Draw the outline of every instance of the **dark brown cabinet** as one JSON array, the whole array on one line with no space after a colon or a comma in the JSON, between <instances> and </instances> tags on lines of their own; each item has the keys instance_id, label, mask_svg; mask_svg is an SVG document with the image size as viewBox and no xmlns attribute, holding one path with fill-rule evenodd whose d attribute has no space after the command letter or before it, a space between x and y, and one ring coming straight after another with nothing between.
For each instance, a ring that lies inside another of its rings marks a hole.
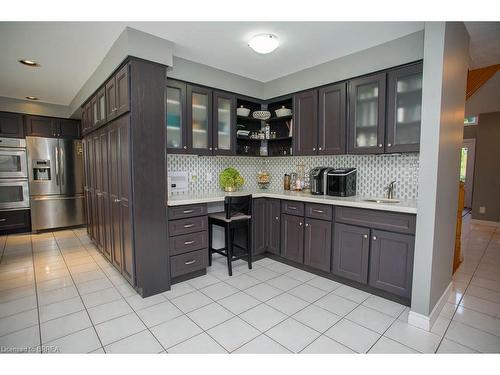
<instances>
[{"instance_id":1,"label":"dark brown cabinet","mask_svg":"<svg viewBox=\"0 0 500 375\"><path fill-rule=\"evenodd\" d=\"M281 218L281 256L292 261L303 263L304 257L304 217L283 214Z\"/></svg>"},{"instance_id":2,"label":"dark brown cabinet","mask_svg":"<svg viewBox=\"0 0 500 375\"><path fill-rule=\"evenodd\" d=\"M380 289L405 298L411 298L411 292L413 269L414 236L377 230L371 230L371 237L370 261L369 276L369 285L376 288Z\"/></svg>"},{"instance_id":3,"label":"dark brown cabinet","mask_svg":"<svg viewBox=\"0 0 500 375\"><path fill-rule=\"evenodd\" d=\"M48 117L25 115L24 119L27 136L52 137L65 138L80 138L80 121L68 119L61 119Z\"/></svg>"},{"instance_id":4,"label":"dark brown cabinet","mask_svg":"<svg viewBox=\"0 0 500 375\"><path fill-rule=\"evenodd\" d=\"M111 260L111 248L110 244L111 240L110 227L109 202L109 169L108 160L109 156L108 149L108 133L106 129L101 129L98 134L99 140L99 160L100 162L97 169L97 174L99 175L100 185L100 190L97 197L98 202L101 245L101 249L108 260Z\"/></svg>"},{"instance_id":5,"label":"dark brown cabinet","mask_svg":"<svg viewBox=\"0 0 500 375\"><path fill-rule=\"evenodd\" d=\"M191 85L187 85L187 148L189 153L200 155L211 155L213 152L213 133L212 129L213 123L212 90L207 88Z\"/></svg>"},{"instance_id":6,"label":"dark brown cabinet","mask_svg":"<svg viewBox=\"0 0 500 375\"><path fill-rule=\"evenodd\" d=\"M319 91L319 113L318 136L318 143L317 154L322 155L346 154L346 140L347 118L346 113L347 109L346 104L346 82L320 88Z\"/></svg>"},{"instance_id":7,"label":"dark brown cabinet","mask_svg":"<svg viewBox=\"0 0 500 375\"><path fill-rule=\"evenodd\" d=\"M343 224L335 223L334 241L334 245L332 267L332 273L345 278L365 284L367 283L368 275L369 250L370 242L370 229L366 228Z\"/></svg>"},{"instance_id":8,"label":"dark brown cabinet","mask_svg":"<svg viewBox=\"0 0 500 375\"><path fill-rule=\"evenodd\" d=\"M96 126L100 126L106 123L106 98L105 91L106 93L105 87L103 87L96 93L97 114L98 117L96 122Z\"/></svg>"},{"instance_id":9,"label":"dark brown cabinet","mask_svg":"<svg viewBox=\"0 0 500 375\"><path fill-rule=\"evenodd\" d=\"M385 134L386 92L386 73L381 73L351 80L349 83L349 113L348 136L348 152L352 154L373 154L384 153Z\"/></svg>"},{"instance_id":10,"label":"dark brown cabinet","mask_svg":"<svg viewBox=\"0 0 500 375\"><path fill-rule=\"evenodd\" d=\"M299 155L303 156L308 155L317 155L318 135L318 90L311 90L294 95L293 100L294 111L293 114L293 146L294 155Z\"/></svg>"},{"instance_id":11,"label":"dark brown cabinet","mask_svg":"<svg viewBox=\"0 0 500 375\"><path fill-rule=\"evenodd\" d=\"M187 111L186 107L187 103L186 98L186 93L187 87L185 83L172 80L167 80L166 95L166 121L167 143L167 153L187 153L187 120L186 115Z\"/></svg>"},{"instance_id":12,"label":"dark brown cabinet","mask_svg":"<svg viewBox=\"0 0 500 375\"><path fill-rule=\"evenodd\" d=\"M21 114L5 112L0 112L0 137L17 138L24 138L24 134L23 119Z\"/></svg>"},{"instance_id":13,"label":"dark brown cabinet","mask_svg":"<svg viewBox=\"0 0 500 375\"><path fill-rule=\"evenodd\" d=\"M130 95L129 72L129 64L126 64L116 72L106 83L104 87L106 121L111 120L129 111L130 109Z\"/></svg>"},{"instance_id":14,"label":"dark brown cabinet","mask_svg":"<svg viewBox=\"0 0 500 375\"><path fill-rule=\"evenodd\" d=\"M387 153L396 152L414 152L419 151L420 141L421 115L422 87L422 64L420 63L389 71L388 75L387 98L387 120L385 150Z\"/></svg>"},{"instance_id":15,"label":"dark brown cabinet","mask_svg":"<svg viewBox=\"0 0 500 375\"><path fill-rule=\"evenodd\" d=\"M236 98L234 95L216 91L213 91L213 112L212 135L212 146L214 155L234 155L236 146Z\"/></svg>"},{"instance_id":16,"label":"dark brown cabinet","mask_svg":"<svg viewBox=\"0 0 500 375\"><path fill-rule=\"evenodd\" d=\"M121 232L120 213L119 198L120 194L119 177L120 153L120 145L119 132L115 123L111 123L107 127L109 147L109 187L110 209L110 252L113 265L119 269L122 270Z\"/></svg>"},{"instance_id":17,"label":"dark brown cabinet","mask_svg":"<svg viewBox=\"0 0 500 375\"><path fill-rule=\"evenodd\" d=\"M305 223L305 234L304 257L304 264L326 272L330 272L330 264L332 245L332 222L330 221L306 218Z\"/></svg>"},{"instance_id":18,"label":"dark brown cabinet","mask_svg":"<svg viewBox=\"0 0 500 375\"><path fill-rule=\"evenodd\" d=\"M0 234L8 234L18 232L25 232L30 230L31 223L30 218L30 209L24 210L18 210L4 211L0 211Z\"/></svg>"},{"instance_id":19,"label":"dark brown cabinet","mask_svg":"<svg viewBox=\"0 0 500 375\"><path fill-rule=\"evenodd\" d=\"M253 254L256 255L264 253L267 249L266 242L266 226L267 222L266 218L267 210L266 198L259 198L253 199L252 206L252 216L253 238Z\"/></svg>"},{"instance_id":20,"label":"dark brown cabinet","mask_svg":"<svg viewBox=\"0 0 500 375\"><path fill-rule=\"evenodd\" d=\"M59 119L57 124L58 128L58 131L57 136L61 138L73 138L77 139L81 137L81 134L80 129L81 125L80 121L68 119Z\"/></svg>"},{"instance_id":21,"label":"dark brown cabinet","mask_svg":"<svg viewBox=\"0 0 500 375\"><path fill-rule=\"evenodd\" d=\"M280 254L280 234L281 230L280 213L280 200L276 199L266 198L266 239L267 251L273 254L278 255Z\"/></svg>"},{"instance_id":22,"label":"dark brown cabinet","mask_svg":"<svg viewBox=\"0 0 500 375\"><path fill-rule=\"evenodd\" d=\"M111 77L105 84L105 97L106 103L105 107L106 115L106 119L109 120L113 119L117 115L116 92L116 84L115 77Z\"/></svg>"}]
</instances>

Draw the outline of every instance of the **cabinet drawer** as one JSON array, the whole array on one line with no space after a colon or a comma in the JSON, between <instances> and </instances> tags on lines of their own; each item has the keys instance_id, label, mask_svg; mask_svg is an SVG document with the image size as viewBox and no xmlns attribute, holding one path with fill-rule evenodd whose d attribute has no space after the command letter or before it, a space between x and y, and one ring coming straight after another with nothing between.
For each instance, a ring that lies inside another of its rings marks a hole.
<instances>
[{"instance_id":1,"label":"cabinet drawer","mask_svg":"<svg viewBox=\"0 0 500 375\"><path fill-rule=\"evenodd\" d=\"M332 220L332 216L333 208L332 206L328 205L315 204L307 203L305 207L305 213L306 217L311 218L326 220Z\"/></svg>"},{"instance_id":2,"label":"cabinet drawer","mask_svg":"<svg viewBox=\"0 0 500 375\"><path fill-rule=\"evenodd\" d=\"M176 255L185 253L196 250L202 249L208 247L208 231L204 231L195 233L177 236L169 238L170 251L170 255Z\"/></svg>"},{"instance_id":3,"label":"cabinet drawer","mask_svg":"<svg viewBox=\"0 0 500 375\"><path fill-rule=\"evenodd\" d=\"M207 267L208 263L208 248L203 249L170 257L170 261L171 277L173 278L196 271L201 270Z\"/></svg>"},{"instance_id":4,"label":"cabinet drawer","mask_svg":"<svg viewBox=\"0 0 500 375\"><path fill-rule=\"evenodd\" d=\"M337 207L335 213L335 221L344 223L373 228L408 234L415 234L416 215L367 209L363 209L344 207Z\"/></svg>"},{"instance_id":5,"label":"cabinet drawer","mask_svg":"<svg viewBox=\"0 0 500 375\"><path fill-rule=\"evenodd\" d=\"M281 202L281 205L282 213L287 214L299 216L303 216L304 214L304 204L303 202L291 201L287 201L285 200Z\"/></svg>"},{"instance_id":6,"label":"cabinet drawer","mask_svg":"<svg viewBox=\"0 0 500 375\"><path fill-rule=\"evenodd\" d=\"M0 231L18 230L25 229L28 231L30 226L30 210L16 210L12 211L0 211Z\"/></svg>"},{"instance_id":7,"label":"cabinet drawer","mask_svg":"<svg viewBox=\"0 0 500 375\"><path fill-rule=\"evenodd\" d=\"M169 221L169 235L172 236L197 232L204 231L208 230L208 220L207 216L199 216L201 217L196 217Z\"/></svg>"},{"instance_id":8,"label":"cabinet drawer","mask_svg":"<svg viewBox=\"0 0 500 375\"><path fill-rule=\"evenodd\" d=\"M170 220L174 219L178 219L191 217L207 215L207 204L198 204L196 205L187 205L172 207L168 208L169 213L168 217Z\"/></svg>"}]
</instances>

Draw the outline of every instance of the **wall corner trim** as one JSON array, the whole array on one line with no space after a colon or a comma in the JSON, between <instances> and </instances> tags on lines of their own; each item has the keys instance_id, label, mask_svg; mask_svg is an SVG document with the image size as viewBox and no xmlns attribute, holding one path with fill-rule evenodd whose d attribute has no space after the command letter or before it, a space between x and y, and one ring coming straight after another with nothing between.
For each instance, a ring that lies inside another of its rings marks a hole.
<instances>
[{"instance_id":1,"label":"wall corner trim","mask_svg":"<svg viewBox=\"0 0 500 375\"><path fill-rule=\"evenodd\" d=\"M447 301L449 293L452 287L452 282L450 282L448 286L436 304L431 312L428 316L423 314L418 313L414 311L409 312L408 320L408 324L415 326L415 327L423 329L427 331L431 330L439 315Z\"/></svg>"}]
</instances>

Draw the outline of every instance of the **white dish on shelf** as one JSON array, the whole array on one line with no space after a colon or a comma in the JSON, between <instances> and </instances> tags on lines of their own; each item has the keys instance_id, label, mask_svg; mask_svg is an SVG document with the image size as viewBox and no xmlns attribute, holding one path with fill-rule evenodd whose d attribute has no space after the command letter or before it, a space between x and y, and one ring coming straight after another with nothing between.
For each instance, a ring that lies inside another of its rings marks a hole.
<instances>
[{"instance_id":1,"label":"white dish on shelf","mask_svg":"<svg viewBox=\"0 0 500 375\"><path fill-rule=\"evenodd\" d=\"M289 116L292 114L292 110L283 106L279 109L275 110L276 116L278 117L282 117Z\"/></svg>"},{"instance_id":2,"label":"white dish on shelf","mask_svg":"<svg viewBox=\"0 0 500 375\"><path fill-rule=\"evenodd\" d=\"M237 115L240 116L248 117L250 113L250 109L246 108L242 106L241 105L238 109L237 107Z\"/></svg>"},{"instance_id":3,"label":"white dish on shelf","mask_svg":"<svg viewBox=\"0 0 500 375\"><path fill-rule=\"evenodd\" d=\"M252 115L254 119L266 120L270 118L271 117L271 113L268 111L254 111Z\"/></svg>"}]
</instances>

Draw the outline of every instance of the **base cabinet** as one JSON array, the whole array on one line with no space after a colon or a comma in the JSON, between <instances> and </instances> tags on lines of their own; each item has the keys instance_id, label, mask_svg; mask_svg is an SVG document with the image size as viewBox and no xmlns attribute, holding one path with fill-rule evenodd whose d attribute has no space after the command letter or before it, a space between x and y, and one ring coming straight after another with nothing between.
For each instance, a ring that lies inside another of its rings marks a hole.
<instances>
[{"instance_id":1,"label":"base cabinet","mask_svg":"<svg viewBox=\"0 0 500 375\"><path fill-rule=\"evenodd\" d=\"M411 298L411 292L413 268L414 242L414 236L377 230L372 230L371 235L370 265L369 274L369 285L376 288L407 298Z\"/></svg>"},{"instance_id":2,"label":"base cabinet","mask_svg":"<svg viewBox=\"0 0 500 375\"><path fill-rule=\"evenodd\" d=\"M331 252L332 248L331 244L332 232L332 223L329 221L307 218L305 225L305 235L304 258L304 264L326 272L330 271Z\"/></svg>"},{"instance_id":3,"label":"base cabinet","mask_svg":"<svg viewBox=\"0 0 500 375\"><path fill-rule=\"evenodd\" d=\"M266 202L266 198L258 198L253 200L253 211L252 216L253 238L253 255L257 255L266 252Z\"/></svg>"},{"instance_id":4,"label":"base cabinet","mask_svg":"<svg viewBox=\"0 0 500 375\"><path fill-rule=\"evenodd\" d=\"M366 284L368 280L369 242L370 229L351 225L336 223L335 225L333 258L332 267L332 273L339 276L355 281Z\"/></svg>"},{"instance_id":5,"label":"base cabinet","mask_svg":"<svg viewBox=\"0 0 500 375\"><path fill-rule=\"evenodd\" d=\"M284 214L282 215L281 232L281 255L286 259L300 263L303 263L304 255L304 217Z\"/></svg>"},{"instance_id":6,"label":"base cabinet","mask_svg":"<svg viewBox=\"0 0 500 375\"><path fill-rule=\"evenodd\" d=\"M281 225L280 214L281 210L280 205L280 199L266 199L266 220L267 218L266 227L266 247L268 252L276 255L280 254L280 240Z\"/></svg>"}]
</instances>

